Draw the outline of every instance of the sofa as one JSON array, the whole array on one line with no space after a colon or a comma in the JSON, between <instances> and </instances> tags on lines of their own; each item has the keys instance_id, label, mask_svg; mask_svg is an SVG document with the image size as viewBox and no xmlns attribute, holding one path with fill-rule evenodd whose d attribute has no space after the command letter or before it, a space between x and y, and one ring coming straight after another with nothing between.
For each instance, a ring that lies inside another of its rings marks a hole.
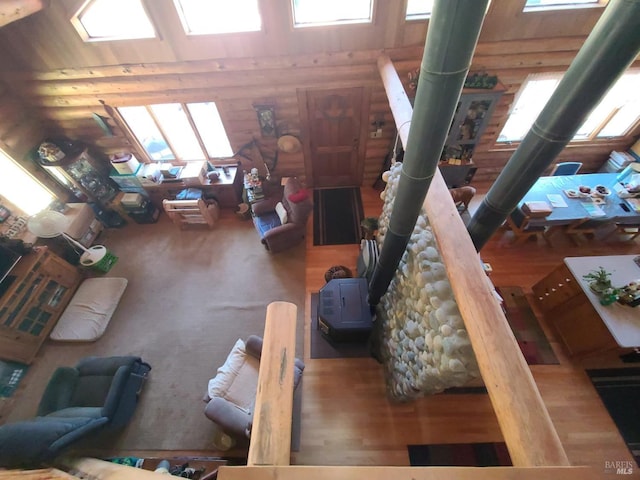
<instances>
[{"instance_id":1,"label":"sofa","mask_svg":"<svg viewBox=\"0 0 640 480\"><path fill-rule=\"evenodd\" d=\"M236 445L245 443L250 438L253 419L253 414L257 390L260 359L262 351L263 339L254 335L250 335L245 342L239 339L230 352L224 364L217 371L215 377L209 381L207 392L203 399L207 404L205 408L205 416L216 424L220 430L218 436L213 440L214 446L220 450L226 450ZM300 359L294 358L294 402L300 401L300 394L299 387L305 365Z\"/></svg>"},{"instance_id":2,"label":"sofa","mask_svg":"<svg viewBox=\"0 0 640 480\"><path fill-rule=\"evenodd\" d=\"M118 356L114 357L85 357L74 367L61 367L56 369L49 381L41 398L35 418L7 424L0 426L0 466L9 468L24 467L32 468L48 463L69 447L87 437L107 428L111 429L122 428L129 422L136 408L139 393L151 367L136 356Z\"/></svg>"},{"instance_id":3,"label":"sofa","mask_svg":"<svg viewBox=\"0 0 640 480\"><path fill-rule=\"evenodd\" d=\"M261 242L269 252L276 253L290 248L301 242L305 238L307 220L313 209L313 205L310 196L310 192L304 188L298 179L291 176L285 183L283 195L273 197L254 203L252 207L254 224L261 238Z\"/></svg>"}]
</instances>

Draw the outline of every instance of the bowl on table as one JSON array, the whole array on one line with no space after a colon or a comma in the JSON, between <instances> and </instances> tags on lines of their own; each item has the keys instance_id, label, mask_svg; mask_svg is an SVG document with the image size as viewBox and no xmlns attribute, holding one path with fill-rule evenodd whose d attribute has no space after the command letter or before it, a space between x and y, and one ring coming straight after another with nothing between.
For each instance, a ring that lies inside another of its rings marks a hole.
<instances>
[{"instance_id":1,"label":"bowl on table","mask_svg":"<svg viewBox=\"0 0 640 480\"><path fill-rule=\"evenodd\" d=\"M593 188L592 193L593 196L599 197L603 198L610 195L611 194L611 190L607 187L603 185L598 185Z\"/></svg>"}]
</instances>

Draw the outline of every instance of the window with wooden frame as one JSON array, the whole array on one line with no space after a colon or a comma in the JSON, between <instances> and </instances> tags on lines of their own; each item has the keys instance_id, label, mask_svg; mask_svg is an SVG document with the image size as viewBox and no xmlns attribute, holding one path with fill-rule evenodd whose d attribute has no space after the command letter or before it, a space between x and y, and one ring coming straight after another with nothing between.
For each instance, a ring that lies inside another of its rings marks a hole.
<instances>
[{"instance_id":1,"label":"window with wooden frame","mask_svg":"<svg viewBox=\"0 0 640 480\"><path fill-rule=\"evenodd\" d=\"M429 18L431 16L434 0L407 0L406 5L405 20L421 20Z\"/></svg>"},{"instance_id":2,"label":"window with wooden frame","mask_svg":"<svg viewBox=\"0 0 640 480\"><path fill-rule=\"evenodd\" d=\"M0 195L24 212L28 215L34 215L47 208L51 202L55 200L55 196L18 164L7 154L0 149L0 171L2 171L2 175L0 175Z\"/></svg>"},{"instance_id":3,"label":"window with wooden frame","mask_svg":"<svg viewBox=\"0 0 640 480\"><path fill-rule=\"evenodd\" d=\"M233 152L218 110L214 102L202 102L198 103L172 103L141 106L125 106L116 108L117 113L134 139L143 149L150 160L164 162L183 162L222 159L233 157Z\"/></svg>"},{"instance_id":4,"label":"window with wooden frame","mask_svg":"<svg viewBox=\"0 0 640 480\"><path fill-rule=\"evenodd\" d=\"M175 6L187 35L215 34L260 31L262 27L262 21L260 13L258 0L236 0L223 2L210 0L174 0Z\"/></svg>"},{"instance_id":5,"label":"window with wooden frame","mask_svg":"<svg viewBox=\"0 0 640 480\"><path fill-rule=\"evenodd\" d=\"M142 0L87 0L72 18L71 22L85 42L151 38L156 37L156 33Z\"/></svg>"},{"instance_id":6,"label":"window with wooden frame","mask_svg":"<svg viewBox=\"0 0 640 480\"><path fill-rule=\"evenodd\" d=\"M373 8L374 0L292 0L292 7L294 27L308 27L363 23L371 23L373 16Z\"/></svg>"},{"instance_id":7,"label":"window with wooden frame","mask_svg":"<svg viewBox=\"0 0 640 480\"><path fill-rule=\"evenodd\" d=\"M640 83L640 70L629 70L613 85L602 100L591 112L574 137L572 141L589 140L626 136L640 121L640 91L637 87ZM550 98L562 77L562 73L547 73L543 74L532 74L527 79L516 96L508 119L498 138L498 142L517 142L522 140Z\"/></svg>"},{"instance_id":8,"label":"window with wooden frame","mask_svg":"<svg viewBox=\"0 0 640 480\"><path fill-rule=\"evenodd\" d=\"M608 0L526 0L524 9L522 10L525 12L566 9L605 6Z\"/></svg>"}]
</instances>

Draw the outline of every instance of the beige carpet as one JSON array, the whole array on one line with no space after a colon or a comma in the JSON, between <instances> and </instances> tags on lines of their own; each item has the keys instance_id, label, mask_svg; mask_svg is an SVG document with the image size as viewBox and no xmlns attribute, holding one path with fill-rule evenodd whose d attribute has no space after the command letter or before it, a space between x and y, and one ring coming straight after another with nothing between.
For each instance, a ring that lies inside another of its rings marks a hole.
<instances>
[{"instance_id":1,"label":"beige carpet","mask_svg":"<svg viewBox=\"0 0 640 480\"><path fill-rule=\"evenodd\" d=\"M24 386L7 421L32 417L47 380L58 365L72 365L85 355L139 355L153 367L132 422L124 431L99 445L119 450L210 450L214 426L203 414L204 405L202 398L209 379L223 362L236 340L252 334L262 335L267 304L277 300L289 301L298 305L297 354L302 357L305 282L304 267L304 244L279 255L270 255L261 244L252 223L228 215L212 230L196 227L181 231L163 215L158 223L150 225L133 225L107 231L97 239L120 258L107 276L129 278L128 287L103 337L94 343L79 344L46 342L24 381Z\"/></svg>"}]
</instances>

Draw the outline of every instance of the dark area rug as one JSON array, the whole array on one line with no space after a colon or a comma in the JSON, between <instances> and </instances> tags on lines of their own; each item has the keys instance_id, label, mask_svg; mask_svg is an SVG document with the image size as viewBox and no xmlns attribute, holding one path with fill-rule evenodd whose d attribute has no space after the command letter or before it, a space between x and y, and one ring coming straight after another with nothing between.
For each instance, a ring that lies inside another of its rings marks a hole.
<instances>
[{"instance_id":1,"label":"dark area rug","mask_svg":"<svg viewBox=\"0 0 640 480\"><path fill-rule=\"evenodd\" d=\"M361 238L360 222L365 217L359 188L338 188L336 189L322 189L314 191L314 217L313 221L314 245L318 246L325 245L335 245L359 243Z\"/></svg>"},{"instance_id":2,"label":"dark area rug","mask_svg":"<svg viewBox=\"0 0 640 480\"><path fill-rule=\"evenodd\" d=\"M497 443L442 444L422 445L408 445L408 453L411 466L472 466L476 467L495 466L511 466L512 464L505 442Z\"/></svg>"},{"instance_id":3,"label":"dark area rug","mask_svg":"<svg viewBox=\"0 0 640 480\"><path fill-rule=\"evenodd\" d=\"M317 309L319 295L316 293L311 293L311 325L310 356L312 359L329 358L356 358L369 357L370 355L368 346L366 342L353 343L347 342L333 342L323 337L318 327Z\"/></svg>"},{"instance_id":4,"label":"dark area rug","mask_svg":"<svg viewBox=\"0 0 640 480\"><path fill-rule=\"evenodd\" d=\"M8 398L12 396L19 384L21 380L25 375L29 367L26 365L20 363L7 361L0 361L0 398Z\"/></svg>"},{"instance_id":5,"label":"dark area rug","mask_svg":"<svg viewBox=\"0 0 640 480\"><path fill-rule=\"evenodd\" d=\"M495 288L504 300L504 306L505 314L523 354L526 360L529 365L542 364L560 364L552 349L536 317L529 304L523 291L520 287L507 286Z\"/></svg>"},{"instance_id":6,"label":"dark area rug","mask_svg":"<svg viewBox=\"0 0 640 480\"><path fill-rule=\"evenodd\" d=\"M635 459L636 463L640 468L640 368L631 368L601 369L591 369L586 371L591 381Z\"/></svg>"}]
</instances>

